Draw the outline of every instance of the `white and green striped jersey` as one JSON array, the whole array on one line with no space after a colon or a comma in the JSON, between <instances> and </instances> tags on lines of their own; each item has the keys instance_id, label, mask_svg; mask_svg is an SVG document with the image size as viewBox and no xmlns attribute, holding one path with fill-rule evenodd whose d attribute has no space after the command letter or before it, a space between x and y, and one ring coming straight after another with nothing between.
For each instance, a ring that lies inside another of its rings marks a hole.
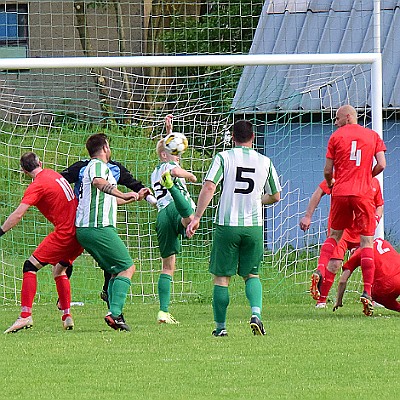
<instances>
[{"instance_id":1,"label":"white and green striped jersey","mask_svg":"<svg viewBox=\"0 0 400 400\"><path fill-rule=\"evenodd\" d=\"M76 220L75 225L78 227L97 227L116 226L117 208L117 201L116 197L105 193L97 189L92 183L95 178L103 178L116 187L117 183L112 173L106 163L98 159L91 159L84 172L79 193L79 202L76 215Z\"/></svg>"},{"instance_id":2,"label":"white and green striped jersey","mask_svg":"<svg viewBox=\"0 0 400 400\"><path fill-rule=\"evenodd\" d=\"M218 153L214 158L210 167L206 175L205 180L211 181L217 185L221 182L221 192L215 219L216 225L233 226L263 226L263 221L261 197L265 193L273 195L282 190L279 181L277 173L270 159L251 148L238 146L232 149Z\"/></svg>"},{"instance_id":3,"label":"white and green striped jersey","mask_svg":"<svg viewBox=\"0 0 400 400\"><path fill-rule=\"evenodd\" d=\"M151 175L151 185L153 189L155 196L157 200L157 207L159 211L165 208L169 203L173 201L172 197L168 190L163 187L160 183L161 178L163 173L167 171L167 170L171 171L176 167L180 167L178 163L170 161L172 162L164 162L158 165L154 170ZM191 198L186 186L185 178L173 178L175 184L180 190L184 197L191 203L193 210L195 209L195 204Z\"/></svg>"}]
</instances>

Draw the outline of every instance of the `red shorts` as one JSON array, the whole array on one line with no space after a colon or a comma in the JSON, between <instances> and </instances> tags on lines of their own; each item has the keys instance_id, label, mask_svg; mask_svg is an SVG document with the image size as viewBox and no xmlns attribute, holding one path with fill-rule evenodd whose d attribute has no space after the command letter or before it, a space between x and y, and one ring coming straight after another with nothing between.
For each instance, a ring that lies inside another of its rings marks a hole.
<instances>
[{"instance_id":1,"label":"red shorts","mask_svg":"<svg viewBox=\"0 0 400 400\"><path fill-rule=\"evenodd\" d=\"M339 242L334 251L331 257L331 258L336 259L344 260L344 257L347 250L351 250L359 247L361 243L356 243L348 241L342 238Z\"/></svg>"},{"instance_id":2,"label":"red shorts","mask_svg":"<svg viewBox=\"0 0 400 400\"><path fill-rule=\"evenodd\" d=\"M375 213L375 206L372 198L364 198L356 196L332 196L331 203L331 213L330 211L331 222L330 227L335 230L343 230L352 226L354 218L354 225L359 233L364 236L374 236L376 226Z\"/></svg>"},{"instance_id":3,"label":"red shorts","mask_svg":"<svg viewBox=\"0 0 400 400\"><path fill-rule=\"evenodd\" d=\"M60 262L66 263L72 265L73 261L83 252L83 249L77 240L75 235L67 236L54 231L52 232L41 242L32 255L41 263L55 265Z\"/></svg>"}]
</instances>

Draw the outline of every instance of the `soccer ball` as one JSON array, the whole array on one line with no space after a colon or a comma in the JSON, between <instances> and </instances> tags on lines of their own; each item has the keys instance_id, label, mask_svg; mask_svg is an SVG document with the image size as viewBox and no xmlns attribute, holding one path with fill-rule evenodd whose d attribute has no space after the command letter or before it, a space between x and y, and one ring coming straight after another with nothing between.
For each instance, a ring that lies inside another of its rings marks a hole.
<instances>
[{"instance_id":1,"label":"soccer ball","mask_svg":"<svg viewBox=\"0 0 400 400\"><path fill-rule=\"evenodd\" d=\"M169 133L164 139L164 146L167 152L173 155L179 155L186 151L187 147L188 147L188 143L187 139L184 134L180 133Z\"/></svg>"}]
</instances>

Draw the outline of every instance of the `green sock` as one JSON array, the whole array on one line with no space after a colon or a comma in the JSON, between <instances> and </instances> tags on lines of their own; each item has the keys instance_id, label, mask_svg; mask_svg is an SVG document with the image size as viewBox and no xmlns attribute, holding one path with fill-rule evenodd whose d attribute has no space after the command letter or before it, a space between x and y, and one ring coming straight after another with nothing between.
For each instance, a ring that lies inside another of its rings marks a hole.
<instances>
[{"instance_id":1,"label":"green sock","mask_svg":"<svg viewBox=\"0 0 400 400\"><path fill-rule=\"evenodd\" d=\"M214 315L214 320L219 331L225 328L227 308L229 304L229 292L228 287L216 285L214 285L213 292L213 299L212 303Z\"/></svg>"},{"instance_id":2,"label":"green sock","mask_svg":"<svg viewBox=\"0 0 400 400\"><path fill-rule=\"evenodd\" d=\"M108 297L108 302L109 306L111 304L112 294L112 290L115 278L115 277L109 280L107 291Z\"/></svg>"},{"instance_id":3,"label":"green sock","mask_svg":"<svg viewBox=\"0 0 400 400\"><path fill-rule=\"evenodd\" d=\"M159 277L158 284L158 291L160 306L160 310L168 313L170 301L171 284L172 278L171 276L167 274L161 273Z\"/></svg>"},{"instance_id":4,"label":"green sock","mask_svg":"<svg viewBox=\"0 0 400 400\"><path fill-rule=\"evenodd\" d=\"M131 285L130 279L124 277L116 276L112 285L112 295L110 301L110 311L113 316L119 316L122 312L123 307L125 303L128 291Z\"/></svg>"},{"instance_id":5,"label":"green sock","mask_svg":"<svg viewBox=\"0 0 400 400\"><path fill-rule=\"evenodd\" d=\"M255 315L261 319L262 301L262 287L260 279L258 277L254 277L246 280L245 285L245 290L246 296L250 304L252 315Z\"/></svg>"},{"instance_id":6,"label":"green sock","mask_svg":"<svg viewBox=\"0 0 400 400\"><path fill-rule=\"evenodd\" d=\"M190 202L182 193L178 187L174 184L172 188L168 189L170 193L174 200L175 206L179 214L184 218L188 217L192 214L194 210L193 210Z\"/></svg>"}]
</instances>

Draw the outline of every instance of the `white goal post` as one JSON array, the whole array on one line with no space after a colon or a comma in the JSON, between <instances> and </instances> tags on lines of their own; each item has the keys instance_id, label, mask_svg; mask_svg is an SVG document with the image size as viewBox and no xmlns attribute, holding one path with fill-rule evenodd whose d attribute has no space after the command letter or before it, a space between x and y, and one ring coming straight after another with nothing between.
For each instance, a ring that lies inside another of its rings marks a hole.
<instances>
[{"instance_id":1,"label":"white goal post","mask_svg":"<svg viewBox=\"0 0 400 400\"><path fill-rule=\"evenodd\" d=\"M137 56L115 57L74 57L52 58L0 59L0 70L37 69L93 68L106 67L110 68L133 67L164 67L235 66L282 65L355 64L371 64L371 102L372 128L383 138L382 109L382 53L340 53L342 54L280 54L224 55L196 55L174 56ZM383 217L376 231L376 237L384 237L384 219ZM383 174L379 174L378 178L383 191Z\"/></svg>"},{"instance_id":2,"label":"white goal post","mask_svg":"<svg viewBox=\"0 0 400 400\"><path fill-rule=\"evenodd\" d=\"M310 92L319 101L318 87L332 86L332 97L336 96L337 86L350 84L361 75L364 80L357 87L366 105L361 111L364 117L371 111L373 129L382 137L382 62L380 53L349 53L344 54L198 55L170 56L82 57L0 59L0 71L4 71L4 86L0 90L0 111L4 114L0 120L0 148L4 161L0 171L9 183L2 188L4 216L21 199L14 190L19 182L18 165L19 152L28 150L39 151L50 167L60 171L78 159L87 157L84 147L84 140L99 120L95 112L86 113L87 119L71 112L74 123L67 119L56 120L60 115L59 104L67 104L60 117L68 116L68 102L75 94L73 89L64 95L43 96L46 101L34 102L36 94L31 91L31 72L40 96L42 87L54 87L59 76L79 74L81 86L78 96L95 90L95 85L89 75L93 69L108 69L111 77L121 83L120 77L112 75L115 69L131 68L143 71L152 67L177 67L164 81L130 71L126 74L134 89L126 94L161 88L159 97L139 95L129 124L115 127L129 130L129 135L124 131L113 139L122 162L141 180L147 180L154 165L154 140L163 134L163 116L172 111L176 116L178 129L188 128L190 148L184 156L184 165L201 179L215 151L228 146L229 130L236 113L243 115L243 109L228 110L233 100L227 99L228 106L216 116L217 108L210 105L214 93L206 92L196 97L199 86L192 85L192 81L199 82L196 68L186 73L186 67L219 67L230 73L233 67L262 66L271 69L299 66L300 74L311 66L343 66L344 71L323 71L321 75L313 68L309 68L305 86L296 87L289 100ZM313 125L314 121L308 115L314 111L289 108L281 114L301 113L304 119L288 116L289 124L274 115L276 125L271 124L270 116L263 121L255 112L248 115L261 129L258 133L262 136L275 135L267 152L274 162L281 162L288 169L281 171L284 197L279 205L266 209L266 255L263 266L266 277L272 276L276 284L271 291L285 299L286 277L296 286L295 295L303 296L309 285L309 275L314 268L319 245L325 238L326 218L320 210L312 233L299 232L298 221L304 210L308 198L298 189L306 187L301 181L306 173L316 179L323 174L317 157L324 158L325 150L323 143L334 127L330 115L337 103L352 102L352 89L346 86L344 95L315 111L319 118L316 122L317 128L309 129L299 141L306 140L302 152L290 142L292 125ZM154 233L154 212L147 204L120 210L120 231L135 259L137 269L130 297L132 301L137 298L155 300L160 261ZM207 267L212 226L211 217L207 216L203 231L193 240L184 242L182 256L178 258L178 269L174 276L174 297L185 301L190 296L201 301L207 298L209 278ZM48 225L36 215L26 222L30 236L27 241L19 231L7 235L0 259L0 298L6 304L17 301L20 288L20 263L47 232ZM87 256L76 265L74 293L75 300L98 299L100 275L98 271L90 272L93 261ZM220 84L219 75L207 70L202 76L209 87L217 86L218 95L224 94L226 87ZM113 100L121 98L122 84L107 88ZM94 105L98 107L100 101L86 104L83 100L78 105L85 111ZM84 286L78 286L79 269L84 270ZM40 294L45 302L50 298L46 287ZM377 235L383 237L383 217L377 230ZM135 154L142 152L141 147L147 158L138 159ZM172 97L168 91L171 81L175 88ZM145 100L155 108L140 107ZM193 186L194 201L199 187ZM142 219L135 217L138 211L144 215ZM235 74L242 74L241 68L235 68ZM323 128L317 124L329 119ZM283 153L285 146L290 146L290 152ZM291 171L298 173L297 177L290 176ZM280 86L271 80L271 87ZM138 137L137 132L142 132L144 137ZM369 67L361 71L360 65ZM7 74L13 76L8 82Z\"/></svg>"}]
</instances>

